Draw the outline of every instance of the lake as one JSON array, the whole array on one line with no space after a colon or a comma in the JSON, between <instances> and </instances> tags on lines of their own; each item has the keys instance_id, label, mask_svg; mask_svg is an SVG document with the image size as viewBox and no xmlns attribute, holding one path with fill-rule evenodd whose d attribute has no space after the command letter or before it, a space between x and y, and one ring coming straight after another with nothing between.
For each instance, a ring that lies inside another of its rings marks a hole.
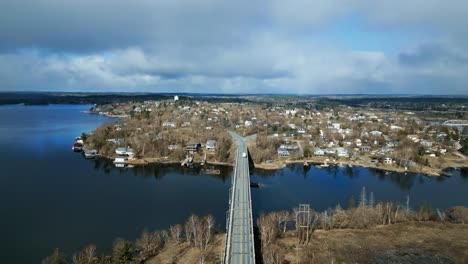
<instances>
[{"instance_id":1,"label":"lake","mask_svg":"<svg viewBox=\"0 0 468 264\"><path fill-rule=\"evenodd\" d=\"M220 167L221 175L208 175L201 170L159 165L129 168L115 168L111 162L106 160L85 160L82 155L71 150L72 140L83 132L90 132L99 125L114 120L102 116L85 113L91 105L60 105L38 106L8 105L0 107L0 158L4 167L0 176L0 203L1 258L3 263L38 263L56 247L63 249L69 256L90 243L96 244L100 253L108 252L115 238L119 237L135 240L145 228L151 230L168 228L171 224L182 223L193 213L200 215L212 214L216 219L218 229L224 230L232 168ZM299 163L276 171L252 171L252 181L260 183L265 187L252 190L254 215L273 210L290 209L300 203L308 203L318 211L340 204L345 208L351 196L358 197L363 186L374 193L376 200L393 200L404 201L410 194L411 206L417 210L421 202L426 199L434 208L445 208L456 205L468 205L468 177L466 171L454 170L452 177L428 177L421 175L386 173L359 167L318 169L314 167L306 168Z\"/></svg>"}]
</instances>

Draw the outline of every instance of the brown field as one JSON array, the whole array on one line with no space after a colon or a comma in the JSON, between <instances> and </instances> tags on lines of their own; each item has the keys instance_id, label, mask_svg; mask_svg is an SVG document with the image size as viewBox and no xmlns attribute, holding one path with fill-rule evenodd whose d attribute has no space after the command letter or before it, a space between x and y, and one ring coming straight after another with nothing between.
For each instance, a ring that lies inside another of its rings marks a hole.
<instances>
[{"instance_id":1,"label":"brown field","mask_svg":"<svg viewBox=\"0 0 468 264\"><path fill-rule=\"evenodd\" d=\"M413 263L468 263L468 225L433 222L410 222L401 224L387 225L365 230L343 229L336 229L328 231L318 230L314 232L310 244L302 247L296 255L296 249L294 233L289 233L277 241L282 248L286 249L286 258L289 263Z\"/></svg>"}]
</instances>

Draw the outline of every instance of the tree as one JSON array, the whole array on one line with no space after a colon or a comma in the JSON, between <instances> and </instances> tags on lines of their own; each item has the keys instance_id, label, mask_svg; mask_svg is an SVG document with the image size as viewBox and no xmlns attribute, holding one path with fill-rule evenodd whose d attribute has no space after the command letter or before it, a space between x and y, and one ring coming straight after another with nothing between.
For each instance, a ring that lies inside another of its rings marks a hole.
<instances>
[{"instance_id":1,"label":"tree","mask_svg":"<svg viewBox=\"0 0 468 264\"><path fill-rule=\"evenodd\" d=\"M363 186L360 196L359 205L359 207L366 207L368 202L367 200L367 196L365 188L365 186Z\"/></svg>"},{"instance_id":2,"label":"tree","mask_svg":"<svg viewBox=\"0 0 468 264\"><path fill-rule=\"evenodd\" d=\"M112 263L119 264L125 264L129 263L133 260L134 252L132 242L128 241L118 238L114 243L112 251Z\"/></svg>"},{"instance_id":3,"label":"tree","mask_svg":"<svg viewBox=\"0 0 468 264\"><path fill-rule=\"evenodd\" d=\"M62 251L58 248L55 248L51 256L48 257L42 261L42 264L65 264L66 262L65 256Z\"/></svg>"},{"instance_id":4,"label":"tree","mask_svg":"<svg viewBox=\"0 0 468 264\"><path fill-rule=\"evenodd\" d=\"M93 264L96 260L96 255L95 257L96 250L96 246L94 245L89 245L89 246L85 248L77 254L74 254L72 260L73 264Z\"/></svg>"},{"instance_id":5,"label":"tree","mask_svg":"<svg viewBox=\"0 0 468 264\"><path fill-rule=\"evenodd\" d=\"M355 200L354 196L352 195L349 200L348 207L348 209L354 209L356 207Z\"/></svg>"},{"instance_id":6,"label":"tree","mask_svg":"<svg viewBox=\"0 0 468 264\"><path fill-rule=\"evenodd\" d=\"M369 207L372 208L373 208L375 204L374 193L372 192L370 192L369 203Z\"/></svg>"},{"instance_id":7,"label":"tree","mask_svg":"<svg viewBox=\"0 0 468 264\"><path fill-rule=\"evenodd\" d=\"M172 240L177 244L179 244L181 240L182 230L183 229L181 225L177 224L172 226L170 226L170 232Z\"/></svg>"},{"instance_id":8,"label":"tree","mask_svg":"<svg viewBox=\"0 0 468 264\"><path fill-rule=\"evenodd\" d=\"M146 230L144 230L140 238L136 240L136 241L135 245L137 250L141 255L144 259L151 256L155 255L158 250L162 247L162 242L160 234L157 232L149 232Z\"/></svg>"}]
</instances>

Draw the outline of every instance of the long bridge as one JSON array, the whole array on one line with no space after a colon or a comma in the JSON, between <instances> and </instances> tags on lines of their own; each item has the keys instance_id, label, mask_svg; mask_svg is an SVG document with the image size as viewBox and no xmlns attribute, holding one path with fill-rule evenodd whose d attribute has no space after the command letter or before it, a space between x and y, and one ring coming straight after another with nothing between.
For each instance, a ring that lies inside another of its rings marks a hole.
<instances>
[{"instance_id":1,"label":"long bridge","mask_svg":"<svg viewBox=\"0 0 468 264\"><path fill-rule=\"evenodd\" d=\"M234 172L232 180L232 185L230 190L229 209L227 217L227 235L224 259L224 264L235 264L240 263L251 264L255 264L255 253L253 227L252 206L250 185L249 162L246 142L242 137L232 132L229 132L231 136L237 145Z\"/></svg>"}]
</instances>

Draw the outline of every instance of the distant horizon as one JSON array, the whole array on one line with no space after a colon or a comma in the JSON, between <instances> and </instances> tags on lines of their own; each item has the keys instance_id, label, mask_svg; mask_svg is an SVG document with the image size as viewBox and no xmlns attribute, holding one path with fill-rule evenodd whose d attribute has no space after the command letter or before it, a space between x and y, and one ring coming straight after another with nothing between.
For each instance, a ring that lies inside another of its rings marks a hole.
<instances>
[{"instance_id":1,"label":"distant horizon","mask_svg":"<svg viewBox=\"0 0 468 264\"><path fill-rule=\"evenodd\" d=\"M374 94L370 93L342 94L310 94L288 93L221 93L199 92L148 92L144 91L138 92L110 91L101 92L83 91L50 91L44 90L36 91L32 90L26 91L0 91L0 94L5 93L13 94L16 93L29 94L27 93L36 94L97 94L95 95L104 94L141 95L152 95L150 94L159 95L194 95L217 96L314 96L318 97L323 96L362 96L385 97L443 97L460 96L468 98L468 94Z\"/></svg>"}]
</instances>

